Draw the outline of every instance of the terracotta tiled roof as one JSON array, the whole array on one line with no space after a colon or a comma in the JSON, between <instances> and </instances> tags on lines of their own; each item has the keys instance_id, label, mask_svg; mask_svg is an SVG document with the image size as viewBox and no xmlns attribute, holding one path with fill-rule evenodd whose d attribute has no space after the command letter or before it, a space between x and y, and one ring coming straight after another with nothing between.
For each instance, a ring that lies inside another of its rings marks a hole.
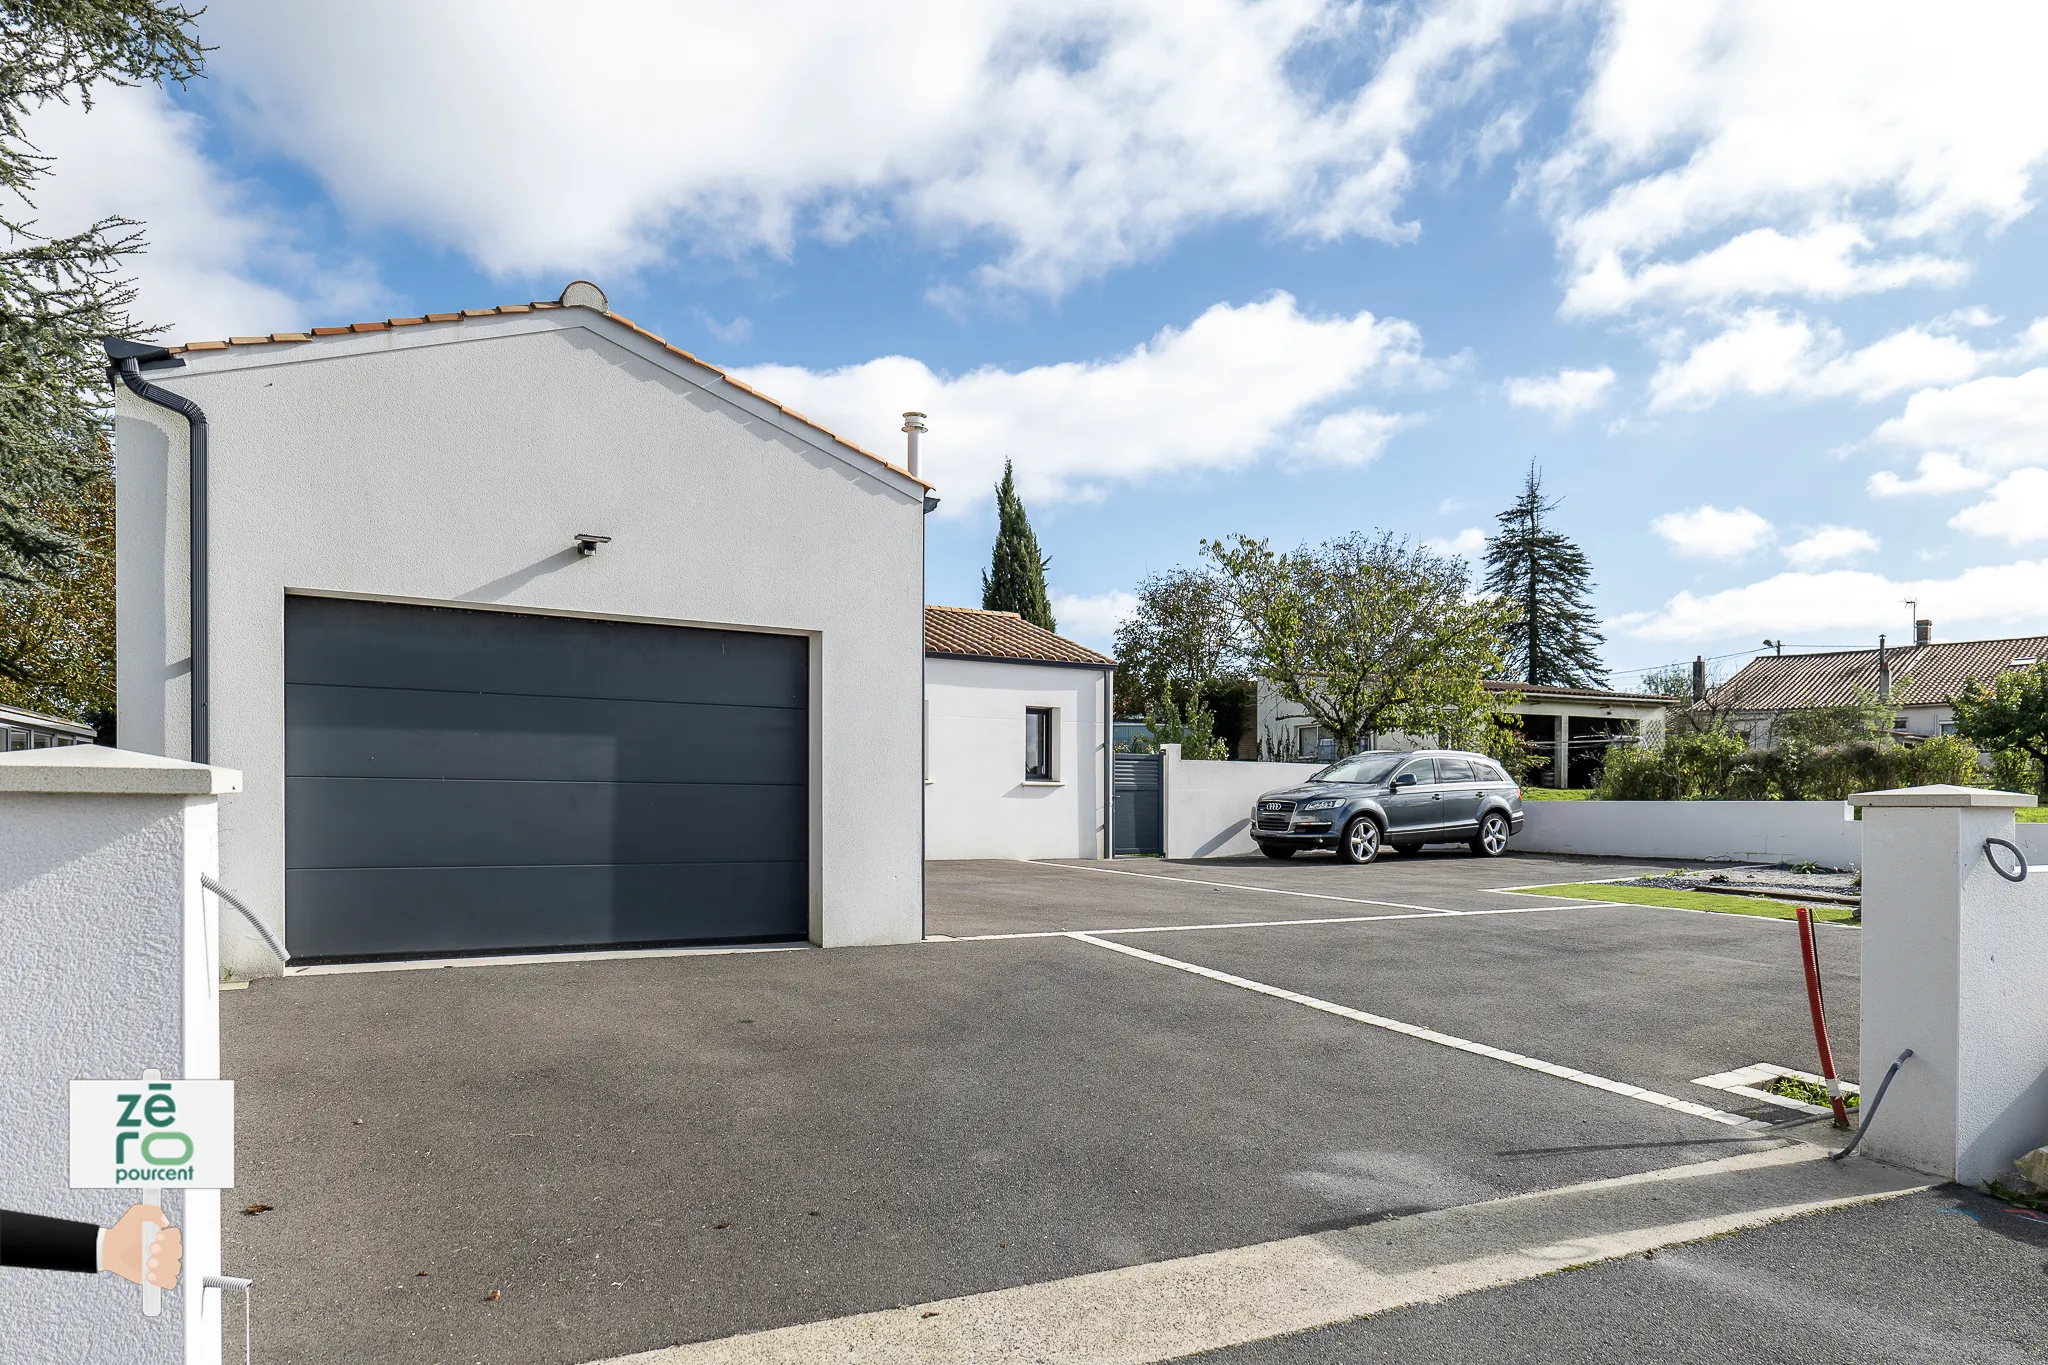
<instances>
[{"instance_id":1,"label":"terracotta tiled roof","mask_svg":"<svg viewBox=\"0 0 2048 1365\"><path fill-rule=\"evenodd\" d=\"M1666 695L1610 691L1604 689L1532 684L1513 680L1485 680L1482 685L1491 692L1516 692L1531 700L1565 700L1677 706L1685 703L1683 699Z\"/></svg>"},{"instance_id":2,"label":"terracotta tiled roof","mask_svg":"<svg viewBox=\"0 0 2048 1365\"><path fill-rule=\"evenodd\" d=\"M311 328L308 332L283 332L257 336L238 336L220 340L190 342L165 348L171 354L211 352L253 346L307 342L327 336L384 331L421 325L459 323L467 319L553 310L574 306L557 301L537 301L525 304L513 304L333 326ZM796 421L928 488L932 486L893 462L824 427L820 423L731 377L722 369L681 348L619 314L603 309L590 309L661 346L669 352L714 372L727 384L769 404Z\"/></svg>"},{"instance_id":3,"label":"terracotta tiled roof","mask_svg":"<svg viewBox=\"0 0 2048 1365\"><path fill-rule=\"evenodd\" d=\"M925 609L925 648L930 655L1112 667L1116 661L1028 622L1015 613L928 605Z\"/></svg>"},{"instance_id":4,"label":"terracotta tiled roof","mask_svg":"<svg viewBox=\"0 0 2048 1365\"><path fill-rule=\"evenodd\" d=\"M1716 701L1740 710L1779 710L1850 703L1861 693L1875 697L1880 690L1876 649L1805 654L1765 655L1752 660L1714 692ZM2048 636L1949 642L1887 649L1892 678L1891 699L1900 706L1941 705L1960 692L1967 677L1990 684L2019 661L2048 657Z\"/></svg>"}]
</instances>

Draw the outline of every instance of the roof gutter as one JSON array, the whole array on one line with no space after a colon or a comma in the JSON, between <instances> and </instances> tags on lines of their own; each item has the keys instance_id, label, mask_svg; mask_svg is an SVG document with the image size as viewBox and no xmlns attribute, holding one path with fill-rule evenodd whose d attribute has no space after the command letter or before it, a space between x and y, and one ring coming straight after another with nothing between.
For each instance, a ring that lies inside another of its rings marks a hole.
<instances>
[{"instance_id":1,"label":"roof gutter","mask_svg":"<svg viewBox=\"0 0 2048 1365\"><path fill-rule=\"evenodd\" d=\"M102 338L109 360L109 374L145 401L171 410L185 418L189 429L189 520L188 625L190 648L190 761L202 763L210 762L210 716L208 534L208 421L202 409L188 398L156 386L143 378L140 370L182 367L183 362L162 348L115 337Z\"/></svg>"}]
</instances>

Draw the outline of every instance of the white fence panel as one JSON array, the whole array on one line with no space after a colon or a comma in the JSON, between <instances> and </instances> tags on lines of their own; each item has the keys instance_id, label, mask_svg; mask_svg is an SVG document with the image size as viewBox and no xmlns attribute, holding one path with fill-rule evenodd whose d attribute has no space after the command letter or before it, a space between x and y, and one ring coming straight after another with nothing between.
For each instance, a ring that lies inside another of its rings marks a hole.
<instances>
[{"instance_id":1,"label":"white fence panel","mask_svg":"<svg viewBox=\"0 0 2048 1365\"><path fill-rule=\"evenodd\" d=\"M1314 763L1289 763L1182 760L1179 745L1163 745L1162 775L1165 809L1165 856L1169 858L1208 858L1256 853L1257 848L1250 836L1251 808L1261 793L1298 784L1325 765Z\"/></svg>"},{"instance_id":2,"label":"white fence panel","mask_svg":"<svg viewBox=\"0 0 2048 1365\"><path fill-rule=\"evenodd\" d=\"M1531 801L1525 801L1526 827L1510 846L1518 852L1770 862L1811 862L1834 867L1861 866L1861 828L1850 805L1837 801Z\"/></svg>"}]
</instances>

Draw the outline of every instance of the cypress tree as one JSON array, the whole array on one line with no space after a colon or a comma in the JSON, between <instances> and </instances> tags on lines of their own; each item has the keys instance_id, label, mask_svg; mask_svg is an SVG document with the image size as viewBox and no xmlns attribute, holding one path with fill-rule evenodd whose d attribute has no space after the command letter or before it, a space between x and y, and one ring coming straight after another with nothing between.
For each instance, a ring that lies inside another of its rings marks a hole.
<instances>
[{"instance_id":1,"label":"cypress tree","mask_svg":"<svg viewBox=\"0 0 2048 1365\"><path fill-rule=\"evenodd\" d=\"M983 609L1015 612L1027 621L1050 631L1058 629L1049 602L1044 572L1050 560L1042 556L1023 504L1016 493L1011 462L1006 458L1004 474L996 489L999 524L993 550L991 568L983 573Z\"/></svg>"},{"instance_id":2,"label":"cypress tree","mask_svg":"<svg viewBox=\"0 0 2048 1365\"><path fill-rule=\"evenodd\" d=\"M1546 519L1559 503L1543 496L1539 472L1532 461L1522 493L1497 518L1499 529L1486 543L1487 589L1515 605L1509 665L1531 684L1582 687L1605 687L1608 674L1597 653L1604 639L1588 599L1593 586L1589 561L1575 542L1550 526Z\"/></svg>"}]
</instances>

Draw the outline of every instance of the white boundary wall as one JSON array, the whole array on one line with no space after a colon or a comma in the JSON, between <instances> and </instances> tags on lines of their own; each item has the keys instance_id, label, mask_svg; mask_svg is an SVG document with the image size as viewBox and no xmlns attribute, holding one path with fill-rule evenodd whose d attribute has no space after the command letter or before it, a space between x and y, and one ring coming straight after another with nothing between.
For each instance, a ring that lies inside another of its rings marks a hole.
<instances>
[{"instance_id":1,"label":"white boundary wall","mask_svg":"<svg viewBox=\"0 0 2048 1365\"><path fill-rule=\"evenodd\" d=\"M1863 827L1850 803L1829 801L1715 801L1655 802L1527 800L1525 830L1511 841L1510 851L1575 855L1742 861L1773 863L1809 862L1848 869L1862 866ZM1323 764L1182 760L1177 745L1163 745L1165 857L1191 859L1247 855L1258 851L1250 835L1251 807L1261 793L1302 783ZM2048 869L2048 824L2019 823L2015 840L2030 862Z\"/></svg>"},{"instance_id":2,"label":"white boundary wall","mask_svg":"<svg viewBox=\"0 0 2048 1365\"><path fill-rule=\"evenodd\" d=\"M199 878L216 872L217 794L240 790L237 772L100 747L78 746L0 754L0 920L7 937L0 973L0 1207L107 1226L145 1197L128 1190L70 1189L68 1089L72 1079L126 1079L154 1067L170 1080L219 1078L218 924ZM140 1289L111 1275L0 1269L0 1365L63 1360L220 1365L222 1294L203 1290L202 1278L221 1273L220 1194L196 1191L157 1191L155 1199L182 1234L183 1264L177 1293L165 1293L160 1317L142 1317Z\"/></svg>"},{"instance_id":3,"label":"white boundary wall","mask_svg":"<svg viewBox=\"0 0 2048 1365\"><path fill-rule=\"evenodd\" d=\"M1161 745L1165 856L1169 858L1210 858L1257 853L1250 831L1251 809L1261 793L1299 784L1326 765L1315 763L1290 763L1182 760L1179 745Z\"/></svg>"},{"instance_id":4,"label":"white boundary wall","mask_svg":"<svg viewBox=\"0 0 2048 1365\"><path fill-rule=\"evenodd\" d=\"M1525 800L1526 827L1510 844L1515 851L1567 854L1771 862L1811 862L1834 867L1861 866L1861 827L1848 803L1833 801L1553 801Z\"/></svg>"}]
</instances>

